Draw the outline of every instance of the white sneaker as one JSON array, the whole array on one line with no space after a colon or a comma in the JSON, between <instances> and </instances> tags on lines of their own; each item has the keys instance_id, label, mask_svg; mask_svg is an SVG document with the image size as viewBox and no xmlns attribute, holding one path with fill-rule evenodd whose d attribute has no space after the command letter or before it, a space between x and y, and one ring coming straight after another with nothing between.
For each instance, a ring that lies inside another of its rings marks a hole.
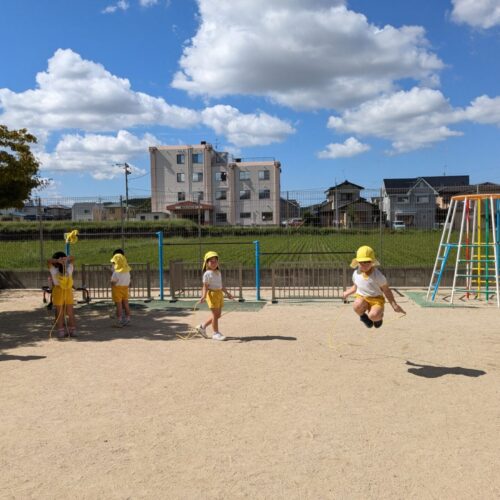
<instances>
[{"instance_id":1,"label":"white sneaker","mask_svg":"<svg viewBox=\"0 0 500 500\"><path fill-rule=\"evenodd\" d=\"M224 341L226 340L226 337L221 334L222 333L217 332L213 334L212 338L213 340Z\"/></svg>"},{"instance_id":2,"label":"white sneaker","mask_svg":"<svg viewBox=\"0 0 500 500\"><path fill-rule=\"evenodd\" d=\"M209 338L208 337L206 333L206 329L200 323L200 325L196 327L197 334L198 332L202 337L207 338Z\"/></svg>"}]
</instances>

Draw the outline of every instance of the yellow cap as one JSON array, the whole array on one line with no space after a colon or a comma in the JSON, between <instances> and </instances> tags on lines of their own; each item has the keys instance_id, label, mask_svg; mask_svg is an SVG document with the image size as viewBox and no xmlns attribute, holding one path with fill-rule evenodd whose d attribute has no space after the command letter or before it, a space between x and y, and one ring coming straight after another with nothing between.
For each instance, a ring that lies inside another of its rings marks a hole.
<instances>
[{"instance_id":1,"label":"yellow cap","mask_svg":"<svg viewBox=\"0 0 500 500\"><path fill-rule=\"evenodd\" d=\"M121 254L116 254L111 258L110 263L111 261L114 265L115 271L120 273L125 272L130 272L131 270L130 266L128 264L127 260L125 256Z\"/></svg>"},{"instance_id":2,"label":"yellow cap","mask_svg":"<svg viewBox=\"0 0 500 500\"><path fill-rule=\"evenodd\" d=\"M205 255L204 257L204 261L202 269L204 271L206 271L206 265L208 260L214 257L219 258L218 254L214 251L208 251Z\"/></svg>"},{"instance_id":3,"label":"yellow cap","mask_svg":"<svg viewBox=\"0 0 500 500\"><path fill-rule=\"evenodd\" d=\"M356 258L353 259L351 263L351 268L356 268L360 262L371 262L375 266L379 266L380 264L376 258L374 250L368 246L362 246L358 248L356 254Z\"/></svg>"}]
</instances>

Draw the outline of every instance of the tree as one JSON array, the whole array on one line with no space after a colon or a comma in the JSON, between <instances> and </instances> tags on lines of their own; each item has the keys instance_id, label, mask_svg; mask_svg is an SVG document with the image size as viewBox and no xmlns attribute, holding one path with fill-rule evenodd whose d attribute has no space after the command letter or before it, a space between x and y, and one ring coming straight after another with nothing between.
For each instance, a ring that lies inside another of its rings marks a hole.
<instances>
[{"instance_id":1,"label":"tree","mask_svg":"<svg viewBox=\"0 0 500 500\"><path fill-rule=\"evenodd\" d=\"M31 151L30 144L38 142L36 137L28 133L26 129L14 130L10 130L4 125L0 125L0 208L22 208L25 202L30 196L32 190L38 187L44 186L46 182L38 176L39 167L40 165Z\"/></svg>"}]
</instances>

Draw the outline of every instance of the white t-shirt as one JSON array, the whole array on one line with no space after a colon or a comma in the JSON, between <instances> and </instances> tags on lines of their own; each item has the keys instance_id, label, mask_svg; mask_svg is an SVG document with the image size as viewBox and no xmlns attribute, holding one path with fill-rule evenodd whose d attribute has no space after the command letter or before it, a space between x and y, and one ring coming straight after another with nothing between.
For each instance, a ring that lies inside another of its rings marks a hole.
<instances>
[{"instance_id":1,"label":"white t-shirt","mask_svg":"<svg viewBox=\"0 0 500 500\"><path fill-rule=\"evenodd\" d=\"M378 268L374 268L370 275L368 277L364 277L362 273L357 269L353 272L353 282L357 288L356 293L362 296L373 297L379 296L383 296L383 292L380 287L386 285L387 281L385 277Z\"/></svg>"},{"instance_id":2,"label":"white t-shirt","mask_svg":"<svg viewBox=\"0 0 500 500\"><path fill-rule=\"evenodd\" d=\"M208 290L218 290L222 289L222 277L220 271L215 271L207 270L203 275L203 284L208 284Z\"/></svg>"},{"instance_id":3,"label":"white t-shirt","mask_svg":"<svg viewBox=\"0 0 500 500\"><path fill-rule=\"evenodd\" d=\"M129 286L131 278L130 277L130 272L119 272L113 271L113 273L111 279L113 286Z\"/></svg>"},{"instance_id":4,"label":"white t-shirt","mask_svg":"<svg viewBox=\"0 0 500 500\"><path fill-rule=\"evenodd\" d=\"M58 285L59 287L60 283L58 278L61 274L57 267L53 265L49 266L49 270L52 280L53 285ZM73 277L72 276L74 268L73 264L69 263L67 263L65 271L65 275L69 277ZM64 265L63 268L64 270Z\"/></svg>"}]
</instances>

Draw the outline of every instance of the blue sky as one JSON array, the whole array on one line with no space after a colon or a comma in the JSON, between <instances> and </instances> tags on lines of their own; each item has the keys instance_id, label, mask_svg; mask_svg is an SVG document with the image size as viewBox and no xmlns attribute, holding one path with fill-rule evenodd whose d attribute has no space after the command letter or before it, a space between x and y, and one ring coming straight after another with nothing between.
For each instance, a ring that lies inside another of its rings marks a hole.
<instances>
[{"instance_id":1,"label":"blue sky","mask_svg":"<svg viewBox=\"0 0 500 500\"><path fill-rule=\"evenodd\" d=\"M1 1L2 29L0 33L0 122L12 128L27 128L40 139L35 151L42 164L42 175L53 180L42 196L110 196L124 194L124 171L114 164L127 162L134 167L129 186L131 196L150 195L148 146L166 144L195 144L205 140L240 157L273 157L282 162L282 190L321 189L346 179L368 188L378 188L385 177L470 174L471 182L500 182L500 59L500 0L421 0L417 2L388 0L99 0Z\"/></svg>"}]
</instances>

